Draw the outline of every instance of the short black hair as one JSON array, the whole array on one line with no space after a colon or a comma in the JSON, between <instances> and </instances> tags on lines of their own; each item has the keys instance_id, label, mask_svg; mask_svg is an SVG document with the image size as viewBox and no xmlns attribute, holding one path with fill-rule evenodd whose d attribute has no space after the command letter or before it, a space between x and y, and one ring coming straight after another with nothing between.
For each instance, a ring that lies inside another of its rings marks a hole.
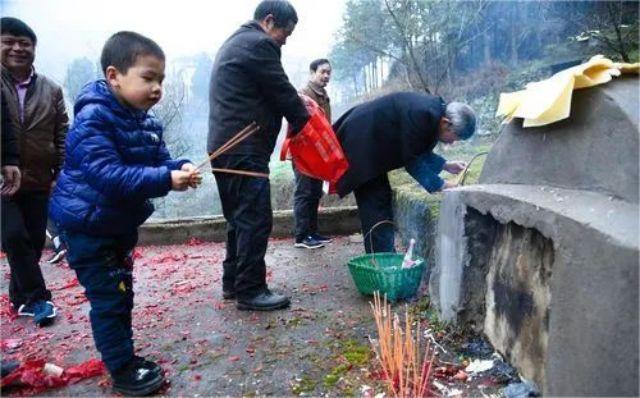
<instances>
[{"instance_id":1,"label":"short black hair","mask_svg":"<svg viewBox=\"0 0 640 398\"><path fill-rule=\"evenodd\" d=\"M102 69L105 74L108 66L113 66L118 69L121 73L126 74L129 68L134 65L138 57L148 55L154 56L161 60L165 60L165 54L159 45L152 40L140 34L129 31L121 31L114 34L108 39L103 48L101 56L101 65Z\"/></svg>"},{"instance_id":2,"label":"short black hair","mask_svg":"<svg viewBox=\"0 0 640 398\"><path fill-rule=\"evenodd\" d=\"M19 37L22 36L30 38L34 45L37 43L37 37L35 33L26 23L19 19L12 17L2 17L0 20L0 34L8 34Z\"/></svg>"},{"instance_id":3,"label":"short black hair","mask_svg":"<svg viewBox=\"0 0 640 398\"><path fill-rule=\"evenodd\" d=\"M322 58L318 59L317 59L311 62L309 68L311 69L309 70L313 72L317 71L317 70L320 65L327 64L331 65L328 59Z\"/></svg>"},{"instance_id":4,"label":"short black hair","mask_svg":"<svg viewBox=\"0 0 640 398\"><path fill-rule=\"evenodd\" d=\"M296 11L292 5L287 0L262 0L254 12L254 21L261 21L269 14L273 15L275 24L276 27L285 28L292 22L297 25L298 19Z\"/></svg>"}]
</instances>

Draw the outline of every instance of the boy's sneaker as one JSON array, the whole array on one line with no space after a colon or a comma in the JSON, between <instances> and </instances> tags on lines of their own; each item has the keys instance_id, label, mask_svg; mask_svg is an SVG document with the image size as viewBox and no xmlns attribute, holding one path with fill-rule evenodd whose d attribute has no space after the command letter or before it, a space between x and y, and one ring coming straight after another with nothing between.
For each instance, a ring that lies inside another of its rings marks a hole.
<instances>
[{"instance_id":1,"label":"boy's sneaker","mask_svg":"<svg viewBox=\"0 0 640 398\"><path fill-rule=\"evenodd\" d=\"M52 323L57 314L57 309L51 301L39 300L30 304L24 304L19 307L18 312L18 316L30 316L34 318L34 322L39 326L46 326Z\"/></svg>"},{"instance_id":2,"label":"boy's sneaker","mask_svg":"<svg viewBox=\"0 0 640 398\"><path fill-rule=\"evenodd\" d=\"M61 249L61 250L55 252L51 258L47 260L47 263L52 264L54 264L58 263L64 259L66 254L66 250L65 249Z\"/></svg>"},{"instance_id":3,"label":"boy's sneaker","mask_svg":"<svg viewBox=\"0 0 640 398\"><path fill-rule=\"evenodd\" d=\"M310 235L312 236L311 237L318 241L322 243L328 243L332 242L332 238L328 237L315 233Z\"/></svg>"},{"instance_id":4,"label":"boy's sneaker","mask_svg":"<svg viewBox=\"0 0 640 398\"><path fill-rule=\"evenodd\" d=\"M311 236L308 236L301 240L296 240L294 247L299 248L314 249L323 247L324 245L323 243L315 239Z\"/></svg>"},{"instance_id":5,"label":"boy's sneaker","mask_svg":"<svg viewBox=\"0 0 640 398\"><path fill-rule=\"evenodd\" d=\"M148 395L156 391L162 387L165 381L164 377L164 373L160 367L152 361L148 361L140 357L134 357L129 363L122 368L112 374L113 386L113 390L124 395L131 396L143 396Z\"/></svg>"},{"instance_id":6,"label":"boy's sneaker","mask_svg":"<svg viewBox=\"0 0 640 398\"><path fill-rule=\"evenodd\" d=\"M34 315L34 305L32 304L23 304L18 307L17 312L18 316L26 316L33 317Z\"/></svg>"},{"instance_id":7,"label":"boy's sneaker","mask_svg":"<svg viewBox=\"0 0 640 398\"><path fill-rule=\"evenodd\" d=\"M152 361L147 360L143 357L136 355L134 355L133 360L134 361L139 365L150 370L155 373L159 373L157 374L163 373L162 367L156 363Z\"/></svg>"}]
</instances>

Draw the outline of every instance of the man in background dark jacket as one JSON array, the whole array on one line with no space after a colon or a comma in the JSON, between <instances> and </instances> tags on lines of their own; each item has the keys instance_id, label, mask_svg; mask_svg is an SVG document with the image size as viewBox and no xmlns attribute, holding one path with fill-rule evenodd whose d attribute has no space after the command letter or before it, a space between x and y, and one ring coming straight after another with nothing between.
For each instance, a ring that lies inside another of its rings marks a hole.
<instances>
[{"instance_id":1,"label":"man in background dark jacket","mask_svg":"<svg viewBox=\"0 0 640 398\"><path fill-rule=\"evenodd\" d=\"M338 194L342 197L353 191L355 196L361 221L363 234L372 233L373 248L368 237L364 241L366 252L394 252L393 227L389 224L382 224L371 232L371 228L383 220L393 220L392 207L392 192L386 172L403 167L430 193L455 186L437 175L443 170L456 174L462 171L467 165L462 162L449 162L432 152L438 141L449 144L459 140L469 139L475 130L476 121L474 111L467 105L455 102L447 104L439 97L420 93L407 92L390 94L359 105L346 112L333 126L348 160L350 167L337 183Z\"/></svg>"},{"instance_id":2,"label":"man in background dark jacket","mask_svg":"<svg viewBox=\"0 0 640 398\"><path fill-rule=\"evenodd\" d=\"M322 247L327 243L331 242L330 238L317 233L318 208L322 193L322 181L299 173L292 161L295 180L294 203L295 233L295 247L311 249ZM313 60L310 65L310 77L306 86L299 91L314 100L322 109L327 120L331 125L331 109L329 97L325 88L331 77L331 66L327 58Z\"/></svg>"},{"instance_id":3,"label":"man in background dark jacket","mask_svg":"<svg viewBox=\"0 0 640 398\"><path fill-rule=\"evenodd\" d=\"M7 100L8 110L7 115L18 141L22 179L20 189L13 196L2 196L2 246L6 253L11 270L9 297L19 316L32 316L36 324L43 326L51 323L56 315L56 310L51 300L51 293L46 287L39 264L45 239L49 193L64 162L64 148L68 119L61 88L43 75L36 73L33 66L37 38L33 30L22 21L8 16L1 19L2 95Z\"/></svg>"},{"instance_id":4,"label":"man in background dark jacket","mask_svg":"<svg viewBox=\"0 0 640 398\"><path fill-rule=\"evenodd\" d=\"M299 131L309 119L308 112L284 71L280 59L280 48L294 29L297 22L296 10L287 1L265 0L258 5L254 14L254 20L243 25L225 42L218 52L213 66L210 87L210 106L208 152L212 153L254 120L260 126L260 130L212 162L212 167L267 173L269 160L284 116L295 132ZM224 216L227 221L227 253L223 265L223 298L237 297L237 309L254 310L274 310L289 306L289 298L269 291L266 282L266 266L264 258L272 225L272 215L269 180L265 178L215 172L215 176L221 201Z\"/></svg>"}]
</instances>

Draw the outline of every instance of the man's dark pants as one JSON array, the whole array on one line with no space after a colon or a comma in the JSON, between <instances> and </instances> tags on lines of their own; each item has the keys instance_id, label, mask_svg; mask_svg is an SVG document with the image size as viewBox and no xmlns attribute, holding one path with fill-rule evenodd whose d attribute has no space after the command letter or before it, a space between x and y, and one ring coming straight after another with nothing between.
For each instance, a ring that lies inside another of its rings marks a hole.
<instances>
[{"instance_id":1,"label":"man's dark pants","mask_svg":"<svg viewBox=\"0 0 640 398\"><path fill-rule=\"evenodd\" d=\"M294 204L295 232L295 238L298 243L308 236L317 232L318 216L318 208L322 193L322 181L307 176L299 172L294 165L293 169L295 178Z\"/></svg>"},{"instance_id":2,"label":"man's dark pants","mask_svg":"<svg viewBox=\"0 0 640 398\"><path fill-rule=\"evenodd\" d=\"M127 235L106 238L61 231L68 250L67 260L71 268L75 270L79 281L85 289L85 293L91 305L90 318L95 344L108 370L113 373L131 360L134 354L132 322L132 313L134 298L132 274L133 268L132 252L137 241L137 232Z\"/></svg>"},{"instance_id":3,"label":"man's dark pants","mask_svg":"<svg viewBox=\"0 0 640 398\"><path fill-rule=\"evenodd\" d=\"M268 179L264 178L215 172L215 176L221 201L223 214L227 222L227 236L226 257L223 263L223 291L235 291L237 298L251 298L266 288L266 264L264 259L271 230L273 218L270 197L270 184ZM212 167L262 172L268 172L268 159L248 156L230 156L220 156L212 162Z\"/></svg>"},{"instance_id":4,"label":"man's dark pants","mask_svg":"<svg viewBox=\"0 0 640 398\"><path fill-rule=\"evenodd\" d=\"M47 289L39 264L40 259L45 242L48 206L48 192L19 192L11 197L3 197L1 213L2 219L2 246L7 255L11 273L9 289L9 297L15 309L24 304L30 304L39 300L51 300L51 293Z\"/></svg>"},{"instance_id":5,"label":"man's dark pants","mask_svg":"<svg viewBox=\"0 0 640 398\"><path fill-rule=\"evenodd\" d=\"M378 223L385 220L393 221L392 198L392 193L388 178L386 173L357 187L354 191L359 214L361 221L361 225L366 253L377 252L395 252L394 243L394 229L392 224L388 223L383 223L373 228Z\"/></svg>"}]
</instances>

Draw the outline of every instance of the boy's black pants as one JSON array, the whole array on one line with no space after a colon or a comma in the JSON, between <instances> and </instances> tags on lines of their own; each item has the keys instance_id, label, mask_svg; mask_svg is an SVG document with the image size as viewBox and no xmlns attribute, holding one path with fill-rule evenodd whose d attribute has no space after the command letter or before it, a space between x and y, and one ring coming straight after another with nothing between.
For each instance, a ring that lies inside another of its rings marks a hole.
<instances>
[{"instance_id":1,"label":"boy's black pants","mask_svg":"<svg viewBox=\"0 0 640 398\"><path fill-rule=\"evenodd\" d=\"M295 223L295 237L296 241L301 241L308 236L317 232L318 216L318 208L322 193L322 181L306 176L298 171L293 167L295 178L294 202L293 206Z\"/></svg>"},{"instance_id":2,"label":"boy's black pants","mask_svg":"<svg viewBox=\"0 0 640 398\"><path fill-rule=\"evenodd\" d=\"M250 298L266 288L266 264L264 258L267 249L268 239L272 229L272 213L269 180L265 178L237 175L225 173L214 173L221 201L223 214L227 222L226 258L223 263L223 290L228 291L235 291L238 298ZM212 162L213 167L264 172L268 172L267 164L268 160L247 156L222 156Z\"/></svg>"},{"instance_id":3,"label":"boy's black pants","mask_svg":"<svg viewBox=\"0 0 640 398\"><path fill-rule=\"evenodd\" d=\"M115 237L105 238L61 231L68 250L67 260L71 268L75 270L80 283L85 289L85 293L91 305L90 318L95 344L108 370L113 373L131 360L134 354L132 322L132 312L134 295L132 281L133 262L132 253L137 241L137 233Z\"/></svg>"},{"instance_id":4,"label":"boy's black pants","mask_svg":"<svg viewBox=\"0 0 640 398\"><path fill-rule=\"evenodd\" d=\"M372 229L379 222L385 220L393 221L392 196L392 192L387 175L384 174L376 178L365 183L354 190L355 197L361 222L362 233L364 238L365 251L368 253L375 252L395 252L394 243L394 229L392 224L388 223L384 223ZM373 247L370 245L373 241Z\"/></svg>"},{"instance_id":5,"label":"boy's black pants","mask_svg":"<svg viewBox=\"0 0 640 398\"><path fill-rule=\"evenodd\" d=\"M11 272L11 276L9 288L9 297L15 309L24 304L30 304L39 300L51 300L51 293L47 289L39 264L40 259L45 241L48 206L48 192L19 192L10 197L2 197L1 221L2 237L2 249L6 252Z\"/></svg>"}]
</instances>

